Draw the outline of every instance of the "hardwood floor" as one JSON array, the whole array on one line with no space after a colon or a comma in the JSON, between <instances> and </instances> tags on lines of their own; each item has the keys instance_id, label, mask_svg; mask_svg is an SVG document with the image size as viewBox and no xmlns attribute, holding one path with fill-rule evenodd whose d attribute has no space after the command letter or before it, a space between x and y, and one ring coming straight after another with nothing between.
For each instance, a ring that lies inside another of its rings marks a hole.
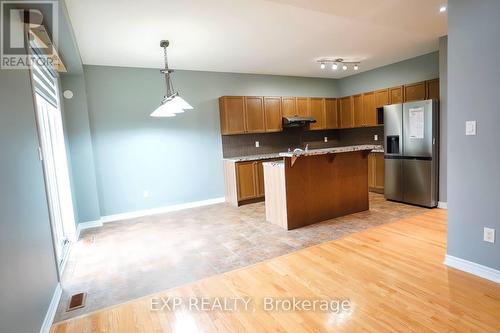
<instances>
[{"instance_id":1,"label":"hardwood floor","mask_svg":"<svg viewBox=\"0 0 500 333\"><path fill-rule=\"evenodd\" d=\"M392 224L387 224L230 272L204 279L190 284L55 324L51 332L231 332L245 331L256 332L276 331L281 332L319 332L324 331L347 332L450 332L500 332L500 285L444 266L443 262L446 246L446 211L434 209L420 215L407 218ZM254 310L224 311L151 310L151 303L167 297L250 297ZM266 297L288 299L294 296L303 299L349 300L350 309L341 313L317 311L264 311L262 300Z\"/></svg>"}]
</instances>

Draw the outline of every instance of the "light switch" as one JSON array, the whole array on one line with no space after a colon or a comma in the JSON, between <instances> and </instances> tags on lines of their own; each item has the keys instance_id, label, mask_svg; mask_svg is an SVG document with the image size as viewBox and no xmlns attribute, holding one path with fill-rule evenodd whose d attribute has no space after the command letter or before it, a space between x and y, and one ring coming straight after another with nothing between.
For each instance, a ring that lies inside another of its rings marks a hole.
<instances>
[{"instance_id":1,"label":"light switch","mask_svg":"<svg viewBox=\"0 0 500 333\"><path fill-rule=\"evenodd\" d=\"M476 121L466 121L465 131L467 136L475 136L476 134Z\"/></svg>"}]
</instances>

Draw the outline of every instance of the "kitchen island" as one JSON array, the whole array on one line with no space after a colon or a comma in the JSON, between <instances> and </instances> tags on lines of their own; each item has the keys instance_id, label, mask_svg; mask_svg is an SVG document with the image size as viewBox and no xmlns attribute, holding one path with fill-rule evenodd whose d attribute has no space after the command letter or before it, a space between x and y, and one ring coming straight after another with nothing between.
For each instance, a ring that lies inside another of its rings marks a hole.
<instances>
[{"instance_id":1,"label":"kitchen island","mask_svg":"<svg viewBox=\"0 0 500 333\"><path fill-rule=\"evenodd\" d=\"M369 209L368 176L368 153L380 146L370 145L353 146L284 153L279 153L283 160L263 163L266 204L266 220L285 229L290 230L337 217L367 210Z\"/></svg>"}]
</instances>

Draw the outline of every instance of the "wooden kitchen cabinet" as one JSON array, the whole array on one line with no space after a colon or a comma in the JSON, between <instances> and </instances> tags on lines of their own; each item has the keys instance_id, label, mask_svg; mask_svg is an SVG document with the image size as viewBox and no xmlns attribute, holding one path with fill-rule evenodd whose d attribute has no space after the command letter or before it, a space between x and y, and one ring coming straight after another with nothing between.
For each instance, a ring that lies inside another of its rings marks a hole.
<instances>
[{"instance_id":1,"label":"wooden kitchen cabinet","mask_svg":"<svg viewBox=\"0 0 500 333\"><path fill-rule=\"evenodd\" d=\"M265 124L265 117L264 112L263 97L245 97L245 127L247 133L261 133L266 131Z\"/></svg>"},{"instance_id":2,"label":"wooden kitchen cabinet","mask_svg":"<svg viewBox=\"0 0 500 333\"><path fill-rule=\"evenodd\" d=\"M348 96L340 99L340 104L339 102L340 110L340 128L352 128L354 125L353 104L353 98L352 96Z\"/></svg>"},{"instance_id":3,"label":"wooden kitchen cabinet","mask_svg":"<svg viewBox=\"0 0 500 333\"><path fill-rule=\"evenodd\" d=\"M434 80L430 80L426 81L426 99L434 99L439 100L440 95L439 86L439 79L432 79Z\"/></svg>"},{"instance_id":4,"label":"wooden kitchen cabinet","mask_svg":"<svg viewBox=\"0 0 500 333\"><path fill-rule=\"evenodd\" d=\"M287 116L289 117L296 116L297 114L297 109L296 98L294 97L282 97L282 112L283 116Z\"/></svg>"},{"instance_id":5,"label":"wooden kitchen cabinet","mask_svg":"<svg viewBox=\"0 0 500 333\"><path fill-rule=\"evenodd\" d=\"M370 191L380 193L384 193L384 153L380 153L370 153L368 156L368 186Z\"/></svg>"},{"instance_id":6,"label":"wooden kitchen cabinet","mask_svg":"<svg viewBox=\"0 0 500 333\"><path fill-rule=\"evenodd\" d=\"M389 103L390 105L393 104L403 103L404 101L404 87L402 86L396 86L398 87L393 87L388 89L389 91Z\"/></svg>"},{"instance_id":7,"label":"wooden kitchen cabinet","mask_svg":"<svg viewBox=\"0 0 500 333\"><path fill-rule=\"evenodd\" d=\"M263 163L274 160L275 159L266 159L268 160L248 161L242 161L240 162L228 160L224 160L224 186L225 198L227 202L235 206L239 206L243 204L263 200L265 193L263 167Z\"/></svg>"},{"instance_id":8,"label":"wooden kitchen cabinet","mask_svg":"<svg viewBox=\"0 0 500 333\"><path fill-rule=\"evenodd\" d=\"M310 116L310 99L307 97L297 97L296 101L297 109L297 114L302 117L306 117Z\"/></svg>"},{"instance_id":9,"label":"wooden kitchen cabinet","mask_svg":"<svg viewBox=\"0 0 500 333\"><path fill-rule=\"evenodd\" d=\"M363 125L366 126L376 126L377 124L377 110L375 102L375 93L373 92L367 92L369 93L364 93L362 98L363 108Z\"/></svg>"},{"instance_id":10,"label":"wooden kitchen cabinet","mask_svg":"<svg viewBox=\"0 0 500 333\"><path fill-rule=\"evenodd\" d=\"M326 116L325 99L323 98L311 98L310 101L310 116L314 118L316 121L316 123L311 123L310 125L310 129L313 130L318 130L325 129L326 127Z\"/></svg>"},{"instance_id":11,"label":"wooden kitchen cabinet","mask_svg":"<svg viewBox=\"0 0 500 333\"><path fill-rule=\"evenodd\" d=\"M385 106L390 104L389 101L389 89L382 89L374 92L375 98L375 107L377 108L381 108Z\"/></svg>"},{"instance_id":12,"label":"wooden kitchen cabinet","mask_svg":"<svg viewBox=\"0 0 500 333\"><path fill-rule=\"evenodd\" d=\"M265 126L266 132L277 132L282 131L282 122L281 97L264 97L264 106L265 122Z\"/></svg>"},{"instance_id":13,"label":"wooden kitchen cabinet","mask_svg":"<svg viewBox=\"0 0 500 333\"><path fill-rule=\"evenodd\" d=\"M424 81L425 82L420 82L407 85L404 86L404 98L405 102L409 102L413 101L424 100L426 99L426 82Z\"/></svg>"},{"instance_id":14,"label":"wooden kitchen cabinet","mask_svg":"<svg viewBox=\"0 0 500 333\"><path fill-rule=\"evenodd\" d=\"M234 134L242 134L246 132L245 123L245 98L240 96L224 96L219 99L220 118L221 132L223 135Z\"/></svg>"},{"instance_id":15,"label":"wooden kitchen cabinet","mask_svg":"<svg viewBox=\"0 0 500 333\"><path fill-rule=\"evenodd\" d=\"M339 122L338 107L338 103L337 99L331 98L326 98L325 101L325 128L328 129L335 129L339 127Z\"/></svg>"},{"instance_id":16,"label":"wooden kitchen cabinet","mask_svg":"<svg viewBox=\"0 0 500 333\"><path fill-rule=\"evenodd\" d=\"M363 94L353 95L353 127L361 127L364 125L363 110Z\"/></svg>"}]
</instances>

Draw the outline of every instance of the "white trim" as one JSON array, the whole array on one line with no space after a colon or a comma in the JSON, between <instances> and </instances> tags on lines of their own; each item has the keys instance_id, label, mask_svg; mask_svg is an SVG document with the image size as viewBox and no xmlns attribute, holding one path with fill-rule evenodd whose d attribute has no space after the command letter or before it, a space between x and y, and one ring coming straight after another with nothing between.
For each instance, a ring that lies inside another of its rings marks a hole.
<instances>
[{"instance_id":1,"label":"white trim","mask_svg":"<svg viewBox=\"0 0 500 333\"><path fill-rule=\"evenodd\" d=\"M125 213L103 216L100 221L104 223L130 219L134 218L147 216L182 210L192 208L206 206L215 204L224 203L226 199L223 197L210 199L167 206L145 210L129 212Z\"/></svg>"},{"instance_id":2,"label":"white trim","mask_svg":"<svg viewBox=\"0 0 500 333\"><path fill-rule=\"evenodd\" d=\"M61 298L62 292L62 288L60 283L58 283L55 289L50 303L40 330L40 333L49 333L56 313Z\"/></svg>"},{"instance_id":3,"label":"white trim","mask_svg":"<svg viewBox=\"0 0 500 333\"><path fill-rule=\"evenodd\" d=\"M78 241L80 236L81 231L85 229L95 228L97 227L101 227L103 226L103 222L101 218L100 220L78 223L78 225L76 229L75 241Z\"/></svg>"},{"instance_id":4,"label":"white trim","mask_svg":"<svg viewBox=\"0 0 500 333\"><path fill-rule=\"evenodd\" d=\"M438 208L444 209L448 209L447 204L447 202L444 202L438 201Z\"/></svg>"},{"instance_id":5,"label":"white trim","mask_svg":"<svg viewBox=\"0 0 500 333\"><path fill-rule=\"evenodd\" d=\"M445 258L444 264L450 267L487 279L500 284L500 271L489 267L466 260L456 257L450 255L446 255Z\"/></svg>"}]
</instances>

